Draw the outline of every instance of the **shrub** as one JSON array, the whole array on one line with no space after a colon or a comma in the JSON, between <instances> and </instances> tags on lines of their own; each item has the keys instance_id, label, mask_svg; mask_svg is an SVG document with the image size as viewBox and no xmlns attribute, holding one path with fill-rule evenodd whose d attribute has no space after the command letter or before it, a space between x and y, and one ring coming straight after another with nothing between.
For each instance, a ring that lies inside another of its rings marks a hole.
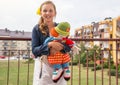
<instances>
[{"instance_id":1,"label":"shrub","mask_svg":"<svg viewBox=\"0 0 120 85\"><path fill-rule=\"evenodd\" d=\"M108 71L108 75L111 76L115 76L116 74L116 70L115 69L111 69L111 71Z\"/></svg>"},{"instance_id":2,"label":"shrub","mask_svg":"<svg viewBox=\"0 0 120 85\"><path fill-rule=\"evenodd\" d=\"M96 70L100 70L101 68L100 64L99 66L98 64L95 69L93 68L90 70L93 71L96 69Z\"/></svg>"},{"instance_id":3,"label":"shrub","mask_svg":"<svg viewBox=\"0 0 120 85\"><path fill-rule=\"evenodd\" d=\"M103 65L103 68L108 68L108 63L106 61Z\"/></svg>"},{"instance_id":4,"label":"shrub","mask_svg":"<svg viewBox=\"0 0 120 85\"><path fill-rule=\"evenodd\" d=\"M69 62L69 65L75 65L79 64L75 61L71 62Z\"/></svg>"},{"instance_id":5,"label":"shrub","mask_svg":"<svg viewBox=\"0 0 120 85\"><path fill-rule=\"evenodd\" d=\"M90 48L84 45L84 43L80 43L79 48L81 49L79 54L80 56L80 62L83 64L85 64L87 60L87 56L88 57L88 61L94 61L94 54L96 54L96 58L98 61L101 57L100 54L101 52L100 47L95 45Z\"/></svg>"}]
</instances>

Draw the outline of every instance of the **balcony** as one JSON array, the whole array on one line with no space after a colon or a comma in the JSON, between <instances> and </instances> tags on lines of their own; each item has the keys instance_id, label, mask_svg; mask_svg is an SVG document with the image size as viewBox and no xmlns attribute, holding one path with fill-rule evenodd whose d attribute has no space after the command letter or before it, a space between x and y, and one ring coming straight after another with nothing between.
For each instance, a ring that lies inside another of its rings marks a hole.
<instances>
[{"instance_id":1,"label":"balcony","mask_svg":"<svg viewBox=\"0 0 120 85\"><path fill-rule=\"evenodd\" d=\"M71 60L70 64L71 70L71 78L69 82L68 80L68 85L120 85L120 77L119 73L120 59L120 39L86 39L74 38L70 38L76 42L78 41L81 42L90 42L90 43L95 41L108 42L114 42L118 43L116 46L116 50L115 48L109 49L101 49L100 53L99 54L98 50L95 50L85 49L83 53L83 51L79 46L79 44L75 43L77 44L71 52L70 51L71 56ZM6 50L8 54L5 59L0 59L0 85L32 85L34 63L34 59L32 60L31 50L24 50L20 49L18 50L14 50L8 49L10 50ZM28 38L0 38L0 40L12 40L25 41L29 41L32 39ZM29 59L22 59L22 55L23 55L26 54L31 58ZM85 58L84 64L87 66L83 66L82 56L84 56L80 54L85 54ZM0 56L4 51L5 50L0 50ZM13 51L17 52L15 53L17 54L12 54ZM112 55L112 57L111 58L111 54L113 55L114 53L114 60ZM114 72L112 66L114 65L115 66L114 70ZM97 55L101 57L98 59ZM92 52L93 54L93 56L89 56L91 55ZM90 67L90 65L91 64L94 66ZM108 56L107 58L103 56ZM106 53L107 53L107 55L103 54ZM75 54L76 52L77 50L77 54ZM77 60L77 65L76 63ZM98 62L99 60L99 64Z\"/></svg>"}]
</instances>

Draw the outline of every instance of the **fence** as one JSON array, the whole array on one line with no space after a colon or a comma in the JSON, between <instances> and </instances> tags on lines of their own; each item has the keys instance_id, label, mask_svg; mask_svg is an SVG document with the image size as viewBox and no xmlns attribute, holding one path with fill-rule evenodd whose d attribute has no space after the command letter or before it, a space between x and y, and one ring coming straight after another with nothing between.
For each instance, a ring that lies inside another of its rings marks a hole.
<instances>
[{"instance_id":1,"label":"fence","mask_svg":"<svg viewBox=\"0 0 120 85\"><path fill-rule=\"evenodd\" d=\"M77 42L77 43L84 42L93 42L97 41L102 42L100 41L109 42L107 41L115 42L116 44L116 49L108 48L110 49L103 48L105 49L100 49L100 53L97 52L99 51L95 49L91 51L89 50L91 49L86 49L85 48L84 53L81 47L80 49L81 46L76 47L75 50L76 48L78 52L76 56L74 53L77 51L72 50L71 53L71 60L70 64L71 68L71 78L69 82L68 80L68 85L120 85L120 78L119 80L120 74L120 63L119 59L120 55L119 56L120 50L120 39L85 39L73 38L71 39ZM9 55L7 59L6 60L2 59L0 61L0 85L32 85L33 69L34 65L33 61L29 59L25 60L21 60L21 59L20 55L26 51L29 57L31 51L29 50L13 50L15 51L17 51L18 56L17 59L11 60L11 52L12 50L7 50L7 51ZM0 40L10 40L25 41L29 41L32 39L28 38L9 38L1 37ZM108 55L108 58L104 58L106 51ZM86 58L85 60L83 57L83 53ZM113 56L113 55L115 51L116 55ZM0 50L0 52L3 52L3 50ZM93 54L90 53L94 52L93 53ZM90 65L91 63L92 67ZM73 53L74 55L73 57ZM83 62L84 61L86 62Z\"/></svg>"}]
</instances>

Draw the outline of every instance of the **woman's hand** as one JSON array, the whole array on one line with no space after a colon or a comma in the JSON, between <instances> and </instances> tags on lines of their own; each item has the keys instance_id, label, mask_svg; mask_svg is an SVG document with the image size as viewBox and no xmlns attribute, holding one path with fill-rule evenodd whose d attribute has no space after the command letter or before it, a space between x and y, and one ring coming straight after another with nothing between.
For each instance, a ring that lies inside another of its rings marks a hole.
<instances>
[{"instance_id":1,"label":"woman's hand","mask_svg":"<svg viewBox=\"0 0 120 85\"><path fill-rule=\"evenodd\" d=\"M48 43L48 47L53 49L57 51L59 51L63 49L63 45L62 44L58 42L53 41Z\"/></svg>"},{"instance_id":2,"label":"woman's hand","mask_svg":"<svg viewBox=\"0 0 120 85\"><path fill-rule=\"evenodd\" d=\"M50 55L53 55L57 53L59 51L54 50L56 49L50 48Z\"/></svg>"}]
</instances>

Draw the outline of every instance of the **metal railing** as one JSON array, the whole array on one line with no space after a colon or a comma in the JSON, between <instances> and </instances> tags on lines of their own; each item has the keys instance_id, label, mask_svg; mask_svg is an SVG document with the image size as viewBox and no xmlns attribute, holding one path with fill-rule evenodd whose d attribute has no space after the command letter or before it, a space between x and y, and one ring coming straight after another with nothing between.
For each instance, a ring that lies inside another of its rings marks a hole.
<instances>
[{"instance_id":1,"label":"metal railing","mask_svg":"<svg viewBox=\"0 0 120 85\"><path fill-rule=\"evenodd\" d=\"M116 44L116 49L102 49L100 55L101 56L100 61L100 66L101 66L99 71L97 70L98 64L96 63L97 59L96 56L96 52L94 53L93 58L93 71L89 70L92 68L90 67L89 66L90 60L88 54L89 56L89 50L87 50L85 51L87 55L86 56L86 66L85 68L81 62L81 50L77 48L78 52L78 60L77 65L73 65L75 64L73 62L75 57L73 55L72 50L71 53L72 57L71 58L71 78L69 82L68 80L68 85L108 85L113 85L113 80L115 81L114 85L120 85L120 78L119 80L120 75L119 71L120 67L119 65L120 63L118 58L120 57L119 53L120 51L120 45L118 44ZM6 75L2 75L2 73L0 73L0 85L10 85L11 81L13 82L11 79L10 81L11 76L15 76L13 75L11 75L11 64L15 62L13 60L12 62L9 56L6 62L0 60L0 72L4 72L1 70L4 69L4 65L2 64L7 64L6 67L7 68ZM24 85L32 85L32 76L34 75L30 74L34 71L30 69L33 69L34 63L31 64L28 59L24 61L28 64L24 65L26 66L26 74L23 74L22 76L23 78L23 75L25 75L27 76L23 79L26 79L26 83ZM17 71L16 69L17 74L15 75L17 75L15 79L16 79L16 84L12 84L13 85L23 85L21 80L21 72L22 70L21 63L23 63L23 60L22 62L19 56L15 64L17 64L16 67ZM77 41L84 42L88 42L93 41L91 42L98 41L110 41L118 43L120 43L120 39L87 39L71 38L73 40L79 42ZM29 41L32 39L30 38L16 38L4 37L0 37L0 40L13 40L22 41ZM104 63L105 63L103 55L107 50L109 58L108 56L107 62L108 68L106 69L104 69ZM115 61L114 61L115 63L111 63L111 52L112 52L114 51L116 52ZM114 64L115 68L115 76L113 79L113 76L111 74L111 66ZM20 55L21 51L27 51L27 52L30 57L30 50L15 50L13 51L17 51L18 55ZM10 57L11 55L11 50L7 50L7 51L9 54ZM2 82L2 79L4 76L5 78L4 82ZM105 75L106 71L108 71L108 75L107 76ZM106 84L106 80L108 83ZM0 51L4 51L2 50L0 50ZM84 76L82 75L85 74ZM92 79L91 77L92 75ZM99 75L99 79L98 77ZM75 83L76 82L78 83Z\"/></svg>"}]
</instances>

